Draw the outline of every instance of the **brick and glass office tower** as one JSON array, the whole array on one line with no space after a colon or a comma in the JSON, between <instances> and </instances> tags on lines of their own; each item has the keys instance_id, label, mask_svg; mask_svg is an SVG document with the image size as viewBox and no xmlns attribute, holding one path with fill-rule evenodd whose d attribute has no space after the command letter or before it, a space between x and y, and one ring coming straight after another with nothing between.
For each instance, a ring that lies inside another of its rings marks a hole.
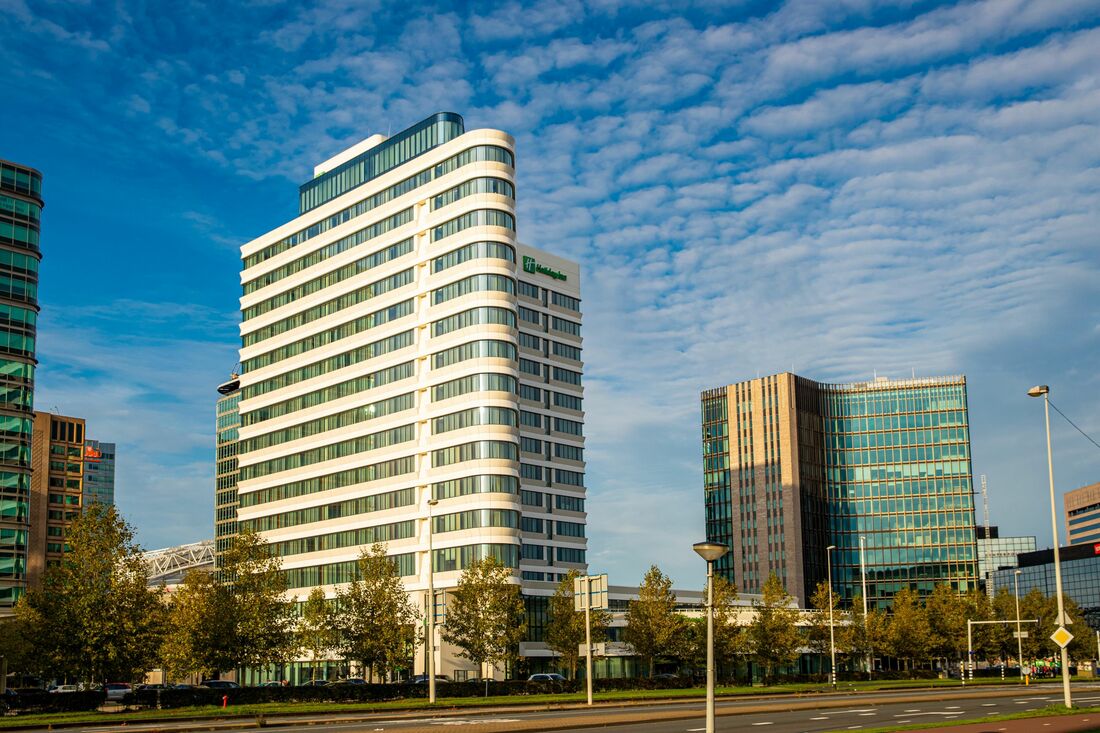
<instances>
[{"instance_id":1,"label":"brick and glass office tower","mask_svg":"<svg viewBox=\"0 0 1100 733\"><path fill-rule=\"evenodd\" d=\"M60 562L68 548L66 540L68 527L81 514L83 503L83 485L85 450L85 419L36 411L34 419L33 452L31 486L32 493L27 565L28 585L35 587L40 583L46 567Z\"/></svg>"},{"instance_id":2,"label":"brick and glass office tower","mask_svg":"<svg viewBox=\"0 0 1100 733\"><path fill-rule=\"evenodd\" d=\"M944 581L961 591L978 587L967 399L965 376L842 384L821 384L788 372L704 391L701 397L707 539L728 544L732 550L718 566L743 592L757 593L772 572L784 580L787 590L805 606L817 583L827 578L827 547L833 544L833 586L845 604L861 593L860 536L864 536L867 599L884 606L903 587L926 593Z\"/></svg>"},{"instance_id":3,"label":"brick and glass office tower","mask_svg":"<svg viewBox=\"0 0 1100 733\"><path fill-rule=\"evenodd\" d=\"M556 580L573 568L586 569L579 270L576 264L517 242L514 140L496 130L465 131L461 116L441 112L389 138L377 134L317 166L314 178L300 187L300 215L243 246L238 501L238 525L259 530L281 556L292 593L301 600L317 585L329 594L352 577L361 548L384 541L407 588L421 604L428 581L429 512L432 516L432 561L436 589L452 587L472 560L491 554L512 570L515 583ZM443 648L437 669L449 673L463 666Z\"/></svg>"},{"instance_id":4,"label":"brick and glass office tower","mask_svg":"<svg viewBox=\"0 0 1100 733\"><path fill-rule=\"evenodd\" d=\"M39 238L42 207L42 176L36 169L0 159L0 426L2 434L0 446L0 616L8 615L27 587L27 550L30 515L31 473L36 326L38 312L37 289L40 257Z\"/></svg>"}]
</instances>

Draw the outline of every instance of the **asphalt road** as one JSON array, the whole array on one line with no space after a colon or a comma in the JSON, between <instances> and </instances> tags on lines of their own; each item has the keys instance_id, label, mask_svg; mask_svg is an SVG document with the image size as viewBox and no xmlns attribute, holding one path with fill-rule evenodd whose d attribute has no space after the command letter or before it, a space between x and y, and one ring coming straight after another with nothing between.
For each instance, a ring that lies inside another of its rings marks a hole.
<instances>
[{"instance_id":1,"label":"asphalt road","mask_svg":"<svg viewBox=\"0 0 1100 733\"><path fill-rule=\"evenodd\" d=\"M1039 709L1061 701L1060 689L1050 684L1022 689L1001 687L959 688L773 698L739 699L718 703L718 731L765 731L769 733L802 733L867 729L893 725L929 724L930 728L943 721L978 720L989 715ZM648 704L571 709L546 709L516 708L479 711L440 711L434 715L421 711L373 714L347 713L268 719L268 725L282 733L383 733L438 733L441 729L459 727L470 733L500 733L520 731L581 731L604 730L638 733L697 733L704 729L704 705L698 701L673 704ZM254 718L90 726L70 729L74 733L137 733L197 731L225 731L257 727ZM1074 684L1076 706L1100 706L1100 684Z\"/></svg>"}]
</instances>

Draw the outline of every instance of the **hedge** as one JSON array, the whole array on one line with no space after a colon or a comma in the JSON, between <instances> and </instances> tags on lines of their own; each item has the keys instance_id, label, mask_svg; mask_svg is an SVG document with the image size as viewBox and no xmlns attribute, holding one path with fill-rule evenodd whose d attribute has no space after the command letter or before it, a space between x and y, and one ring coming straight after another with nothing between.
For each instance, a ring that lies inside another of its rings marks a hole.
<instances>
[{"instance_id":1,"label":"hedge","mask_svg":"<svg viewBox=\"0 0 1100 733\"><path fill-rule=\"evenodd\" d=\"M9 711L22 714L29 713L54 713L79 712L96 710L105 700L105 693L101 690L94 690L58 693L23 690L16 696L5 696L0 706Z\"/></svg>"},{"instance_id":2,"label":"hedge","mask_svg":"<svg viewBox=\"0 0 1100 733\"><path fill-rule=\"evenodd\" d=\"M122 702L150 707L170 708L211 705L221 706L224 696L228 705L239 705L280 702L378 702L390 700L424 698L428 692L426 684L374 684L360 685L335 684L326 686L278 687L250 687L219 689L192 688L188 689L140 690L128 695ZM482 682L437 682L437 696L442 697L482 697L488 692L488 696L505 696L571 692L584 690L583 680L568 680L564 682L529 682L521 680ZM691 687L690 678L671 679L595 679L594 689L601 691L611 690L666 689Z\"/></svg>"}]
</instances>

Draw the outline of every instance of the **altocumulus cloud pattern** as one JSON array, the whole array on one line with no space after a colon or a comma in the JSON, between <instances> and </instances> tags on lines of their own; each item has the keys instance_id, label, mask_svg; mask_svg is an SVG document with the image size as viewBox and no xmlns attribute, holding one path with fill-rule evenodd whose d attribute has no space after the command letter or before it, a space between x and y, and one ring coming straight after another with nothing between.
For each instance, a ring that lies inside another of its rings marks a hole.
<instances>
[{"instance_id":1,"label":"altocumulus cloud pattern","mask_svg":"<svg viewBox=\"0 0 1100 733\"><path fill-rule=\"evenodd\" d=\"M293 212L296 184L308 178L313 164L373 132L396 131L440 108L463 113L469 128L505 129L517 135L521 238L580 260L584 268L591 564L627 583L656 561L682 584L702 582L690 544L703 535L697 396L700 389L791 368L821 381L964 372L970 379L975 474L990 473L995 521L1007 532L1035 531L1027 517L1044 510L1040 415L1022 394L1032 382L1047 382L1086 431L1099 433L1100 281L1100 4L1073 0L881 3L869 0L762 2L315 3L9 2L0 5L0 91L20 116L4 116L4 154L45 170L47 197L39 406L88 416L93 436L119 440L120 501L149 546L195 540L211 532L213 387L235 363L238 245ZM1100 453L1056 424L1056 475L1063 490L1097 479ZM110 269L70 272L63 263L80 251L109 260Z\"/></svg>"}]
</instances>

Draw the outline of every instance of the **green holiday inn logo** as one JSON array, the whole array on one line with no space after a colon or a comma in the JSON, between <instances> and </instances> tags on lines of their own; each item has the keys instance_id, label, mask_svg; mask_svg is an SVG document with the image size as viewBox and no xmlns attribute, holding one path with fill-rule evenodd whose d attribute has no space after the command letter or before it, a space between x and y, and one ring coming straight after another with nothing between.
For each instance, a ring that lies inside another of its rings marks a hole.
<instances>
[{"instance_id":1,"label":"green holiday inn logo","mask_svg":"<svg viewBox=\"0 0 1100 733\"><path fill-rule=\"evenodd\" d=\"M538 263L533 257L527 256L523 256L523 269L525 272L542 274L558 280L567 281L567 276L562 272Z\"/></svg>"}]
</instances>

